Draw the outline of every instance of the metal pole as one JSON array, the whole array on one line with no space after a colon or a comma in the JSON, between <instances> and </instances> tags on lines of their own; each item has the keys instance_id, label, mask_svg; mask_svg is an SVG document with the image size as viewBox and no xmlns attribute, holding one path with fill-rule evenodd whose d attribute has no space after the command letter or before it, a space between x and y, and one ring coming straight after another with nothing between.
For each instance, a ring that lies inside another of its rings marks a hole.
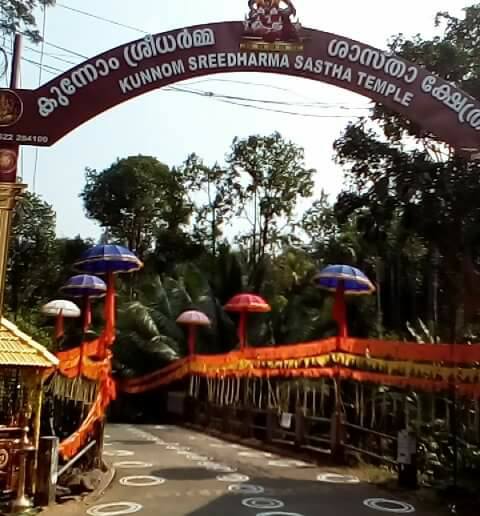
<instances>
[{"instance_id":1,"label":"metal pole","mask_svg":"<svg viewBox=\"0 0 480 516\"><path fill-rule=\"evenodd\" d=\"M21 58L23 46L23 42L22 35L16 33L15 37L12 60L12 64L10 84L10 89L17 89L20 85L20 78Z\"/></svg>"}]
</instances>

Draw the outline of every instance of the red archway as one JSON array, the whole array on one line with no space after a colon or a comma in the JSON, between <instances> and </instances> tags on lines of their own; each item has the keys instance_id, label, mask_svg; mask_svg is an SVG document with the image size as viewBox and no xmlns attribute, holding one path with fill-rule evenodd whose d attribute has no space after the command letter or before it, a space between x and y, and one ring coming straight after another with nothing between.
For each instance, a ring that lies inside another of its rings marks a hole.
<instances>
[{"instance_id":1,"label":"red archway","mask_svg":"<svg viewBox=\"0 0 480 516\"><path fill-rule=\"evenodd\" d=\"M336 35L312 29L303 29L299 42L267 42L259 38L245 38L245 27L243 22L224 22L185 28L147 37L118 47L84 62L35 90L0 90L0 143L6 154L10 146L23 145L50 146L90 119L119 104L149 91L191 78L226 72L269 72L301 77L334 85L360 94L384 105L413 121L467 157L475 156L480 150L480 103L467 94L421 67L370 46ZM4 168L1 180L9 181Z\"/></svg>"}]
</instances>

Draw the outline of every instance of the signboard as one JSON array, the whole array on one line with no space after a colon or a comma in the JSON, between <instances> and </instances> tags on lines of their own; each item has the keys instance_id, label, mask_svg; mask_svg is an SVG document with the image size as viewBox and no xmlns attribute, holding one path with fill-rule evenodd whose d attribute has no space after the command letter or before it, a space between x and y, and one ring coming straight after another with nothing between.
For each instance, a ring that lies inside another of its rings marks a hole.
<instances>
[{"instance_id":1,"label":"signboard","mask_svg":"<svg viewBox=\"0 0 480 516\"><path fill-rule=\"evenodd\" d=\"M480 102L423 68L384 51L345 37L317 30L304 28L295 19L296 11L291 1L265 0L261 2L249 0L250 11L245 22L216 23L189 27L149 36L118 47L84 62L35 90L0 90L0 142L7 147L0 151L2 164L8 169L14 156L9 152L11 144L50 146L79 126L114 106L155 89L188 79L225 72L267 72L299 77L327 83L365 96L404 116L466 155L478 154L480 150Z\"/></svg>"},{"instance_id":2,"label":"signboard","mask_svg":"<svg viewBox=\"0 0 480 516\"><path fill-rule=\"evenodd\" d=\"M413 456L417 453L417 442L415 434L407 430L403 430L398 433L398 442L397 459L397 463L403 465L411 465Z\"/></svg>"},{"instance_id":3,"label":"signboard","mask_svg":"<svg viewBox=\"0 0 480 516\"><path fill-rule=\"evenodd\" d=\"M280 426L285 429L290 429L292 425L292 419L293 415L290 413L282 413L281 415L280 422Z\"/></svg>"}]
</instances>

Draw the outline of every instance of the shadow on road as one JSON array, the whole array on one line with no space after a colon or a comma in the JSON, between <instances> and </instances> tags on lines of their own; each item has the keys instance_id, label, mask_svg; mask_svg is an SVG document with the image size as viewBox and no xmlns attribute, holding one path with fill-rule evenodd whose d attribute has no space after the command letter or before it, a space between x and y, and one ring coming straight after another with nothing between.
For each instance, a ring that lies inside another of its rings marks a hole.
<instances>
[{"instance_id":1,"label":"shadow on road","mask_svg":"<svg viewBox=\"0 0 480 516\"><path fill-rule=\"evenodd\" d=\"M202 468L196 467L192 467L190 468L186 467L184 468L174 468L158 469L150 473L154 476L156 476L170 480L200 481L203 480L214 480L220 473L213 471L206 470Z\"/></svg>"}]
</instances>

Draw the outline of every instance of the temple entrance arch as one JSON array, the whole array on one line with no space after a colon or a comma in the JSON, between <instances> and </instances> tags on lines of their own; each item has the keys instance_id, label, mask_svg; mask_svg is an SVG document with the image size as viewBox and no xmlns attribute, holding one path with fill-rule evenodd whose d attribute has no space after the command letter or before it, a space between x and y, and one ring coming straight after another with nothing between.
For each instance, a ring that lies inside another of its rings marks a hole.
<instances>
[{"instance_id":1,"label":"temple entrance arch","mask_svg":"<svg viewBox=\"0 0 480 516\"><path fill-rule=\"evenodd\" d=\"M17 150L19 145L50 146L81 125L111 108L150 91L188 79L228 72L267 72L299 77L330 84L356 93L382 104L405 117L456 149L458 153L470 158L480 156L480 102L421 67L368 45L344 37L313 29L303 28L295 18L296 12L291 0L249 0L250 11L245 22L223 22L189 27L149 36L120 46L88 60L57 77L35 90L11 89L0 90L0 182L11 182L15 180Z\"/></svg>"}]
</instances>

